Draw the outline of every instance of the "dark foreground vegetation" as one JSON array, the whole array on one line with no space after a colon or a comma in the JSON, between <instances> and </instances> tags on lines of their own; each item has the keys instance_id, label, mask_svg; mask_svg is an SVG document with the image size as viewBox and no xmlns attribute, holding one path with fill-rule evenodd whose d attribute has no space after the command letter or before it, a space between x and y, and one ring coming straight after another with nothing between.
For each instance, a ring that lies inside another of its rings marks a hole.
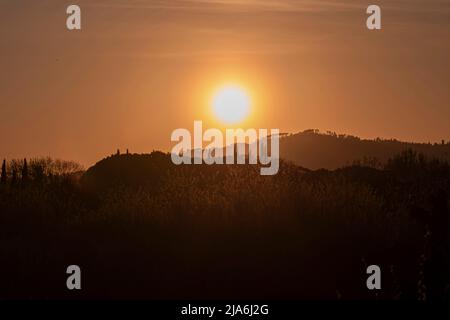
<instances>
[{"instance_id":1,"label":"dark foreground vegetation","mask_svg":"<svg viewBox=\"0 0 450 320\"><path fill-rule=\"evenodd\" d=\"M173 166L168 155L156 152L149 155L115 155L101 161L84 173L75 164L33 159L24 167L23 161L4 165L0 190L0 298L272 298L415 299L440 300L450 298L450 224L449 215L450 168L447 162L427 159L410 150L393 158L381 168L355 165L332 171L309 171L282 161L278 176L259 176L259 168L252 166ZM366 267L372 264L380 265L382 272L382 291L369 291L366 287ZM82 272L82 291L66 290L66 267L72 264L80 265Z\"/></svg>"}]
</instances>

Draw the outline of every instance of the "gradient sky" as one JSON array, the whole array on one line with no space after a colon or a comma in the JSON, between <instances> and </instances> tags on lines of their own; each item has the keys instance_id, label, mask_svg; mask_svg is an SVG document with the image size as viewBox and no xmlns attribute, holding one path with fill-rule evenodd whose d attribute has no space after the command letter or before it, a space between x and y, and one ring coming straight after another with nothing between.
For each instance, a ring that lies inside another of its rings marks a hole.
<instances>
[{"instance_id":1,"label":"gradient sky","mask_svg":"<svg viewBox=\"0 0 450 320\"><path fill-rule=\"evenodd\" d=\"M357 135L366 138L380 137L422 142L450 140L450 0L333 1L307 0L70 0L0 0L0 158L48 156L78 161L88 166L119 148L141 153L156 149L171 150L170 134L174 129L182 127L192 128L194 120L203 120L206 127L219 126L210 115L208 102L214 89L225 82L237 83L248 89L254 101L252 117L242 126L260 128L280 128L283 133L313 128ZM379 4L382 9L382 31L368 31L365 25L368 4ZM82 31L66 30L66 7L76 3L82 8Z\"/></svg>"}]
</instances>

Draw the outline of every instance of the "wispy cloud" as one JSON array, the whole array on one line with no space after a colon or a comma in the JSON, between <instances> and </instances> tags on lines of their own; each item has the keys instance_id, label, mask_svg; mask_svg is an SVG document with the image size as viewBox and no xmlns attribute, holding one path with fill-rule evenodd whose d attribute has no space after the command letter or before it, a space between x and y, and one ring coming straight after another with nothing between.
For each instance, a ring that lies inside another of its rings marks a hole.
<instances>
[{"instance_id":1,"label":"wispy cloud","mask_svg":"<svg viewBox=\"0 0 450 320\"><path fill-rule=\"evenodd\" d=\"M332 11L341 11L352 10L358 8L363 8L369 4L358 0L98 0L94 1L90 0L85 2L84 6L96 6L116 8L141 9L155 9L196 11L215 10L231 11L252 10L282 12ZM418 0L390 0L388 1L379 1L379 5L386 9L394 10L417 11L448 11L450 8L450 2L446 0L430 0L426 1Z\"/></svg>"},{"instance_id":2,"label":"wispy cloud","mask_svg":"<svg viewBox=\"0 0 450 320\"><path fill-rule=\"evenodd\" d=\"M346 10L357 7L361 7L361 3L354 1L336 1L304 0L211 0L155 0L157 1L144 0L124 1L126 0L108 1L100 0L98 1L90 1L85 4L88 6L96 6L116 8L141 9L155 9L174 10L197 11L206 11L210 10L223 11L245 11L252 10L256 11L289 12L326 11L327 10Z\"/></svg>"}]
</instances>

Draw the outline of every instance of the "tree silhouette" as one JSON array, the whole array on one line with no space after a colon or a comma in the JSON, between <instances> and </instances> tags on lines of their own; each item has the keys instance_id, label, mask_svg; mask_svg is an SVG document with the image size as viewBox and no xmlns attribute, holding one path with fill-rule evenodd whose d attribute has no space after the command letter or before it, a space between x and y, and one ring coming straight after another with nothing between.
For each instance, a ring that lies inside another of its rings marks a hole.
<instances>
[{"instance_id":1,"label":"tree silhouette","mask_svg":"<svg viewBox=\"0 0 450 320\"><path fill-rule=\"evenodd\" d=\"M1 179L0 182L2 185L6 184L7 177L6 174L6 160L3 160L1 175Z\"/></svg>"},{"instance_id":2,"label":"tree silhouette","mask_svg":"<svg viewBox=\"0 0 450 320\"><path fill-rule=\"evenodd\" d=\"M29 178L28 173L28 167L26 158L25 157L22 169L22 183L23 185L27 183Z\"/></svg>"},{"instance_id":3,"label":"tree silhouette","mask_svg":"<svg viewBox=\"0 0 450 320\"><path fill-rule=\"evenodd\" d=\"M13 167L12 172L11 182L11 186L14 187L16 185L17 181L17 172L15 167Z\"/></svg>"}]
</instances>

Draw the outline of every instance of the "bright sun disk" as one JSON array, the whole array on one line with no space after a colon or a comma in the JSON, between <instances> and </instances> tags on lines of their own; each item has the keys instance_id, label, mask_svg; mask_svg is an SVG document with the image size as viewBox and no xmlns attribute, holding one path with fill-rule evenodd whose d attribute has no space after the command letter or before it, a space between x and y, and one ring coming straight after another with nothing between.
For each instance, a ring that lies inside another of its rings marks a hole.
<instances>
[{"instance_id":1,"label":"bright sun disk","mask_svg":"<svg viewBox=\"0 0 450 320\"><path fill-rule=\"evenodd\" d=\"M250 109L250 99L247 93L241 88L237 86L226 86L217 91L213 99L212 104L215 116L221 121L228 124L234 124L238 123L242 121L248 116Z\"/></svg>"}]
</instances>

